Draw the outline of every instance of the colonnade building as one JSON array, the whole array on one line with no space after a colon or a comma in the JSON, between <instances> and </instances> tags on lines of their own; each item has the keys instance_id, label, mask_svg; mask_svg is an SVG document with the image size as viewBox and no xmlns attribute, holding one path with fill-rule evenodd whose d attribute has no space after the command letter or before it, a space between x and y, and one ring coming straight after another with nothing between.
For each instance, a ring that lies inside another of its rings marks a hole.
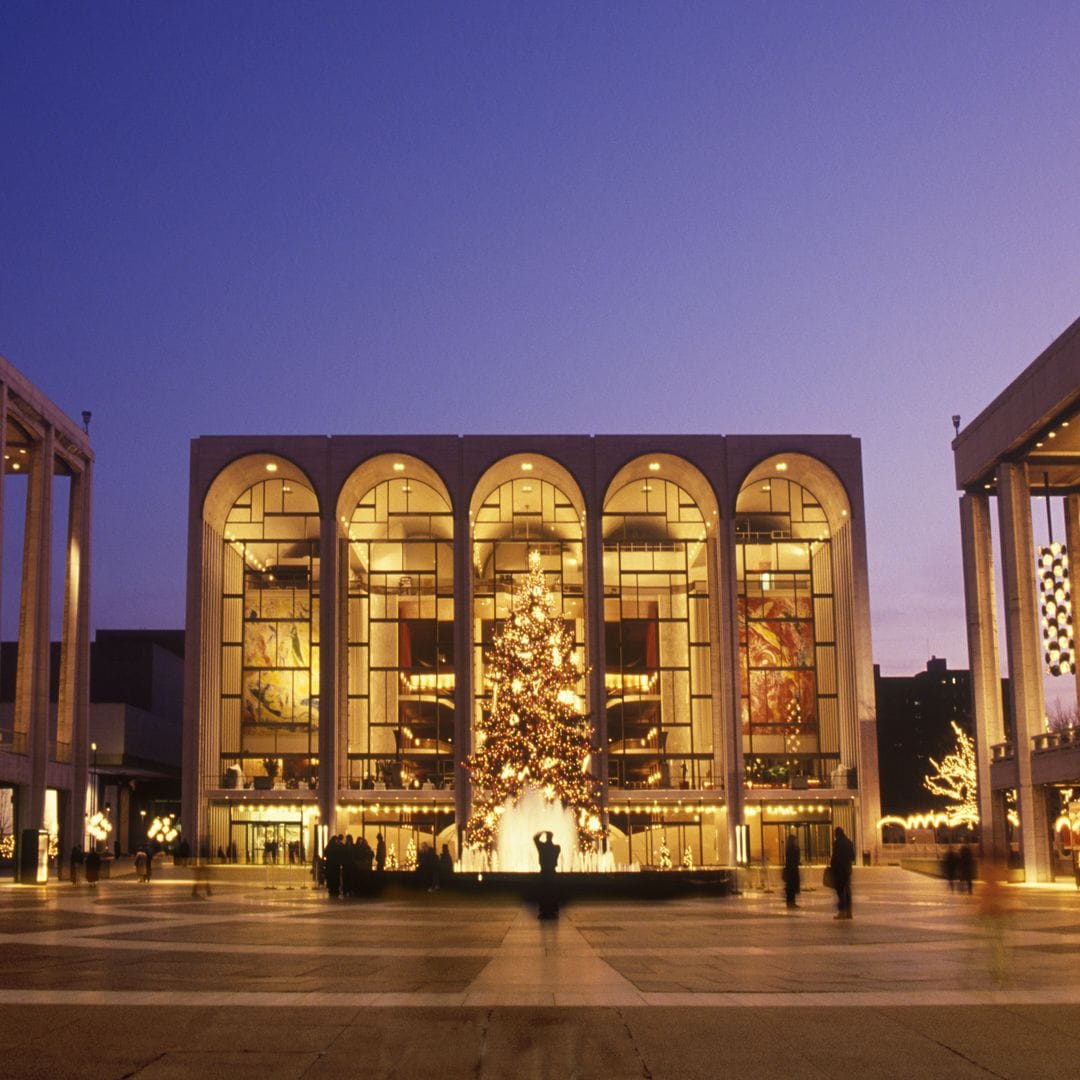
<instances>
[{"instance_id":1,"label":"colonnade building","mask_svg":"<svg viewBox=\"0 0 1080 1080\"><path fill-rule=\"evenodd\" d=\"M1060 862L1071 873L1070 856L1080 831L1080 730L1076 705L1080 701L1068 561L1080 552L1080 320L1074 323L957 435L953 445L956 480L959 491L967 627L975 727L980 813L984 846L1002 854L1016 854L1029 881L1052 881ZM1004 615L1009 707L1003 710L995 559L1000 559L1001 609ZM1055 724L1047 718L1046 679L1059 680L1067 689L1068 704ZM1035 546L1035 521L1045 542ZM992 524L996 516L998 541L996 557Z\"/></svg>"},{"instance_id":2,"label":"colonnade building","mask_svg":"<svg viewBox=\"0 0 1080 1080\"><path fill-rule=\"evenodd\" d=\"M841 825L863 850L875 850L879 805L860 445L850 436L420 436L200 437L191 443L183 813L185 837L200 853L234 852L240 861L309 857L320 835L381 833L399 859L426 839L457 853L471 798L465 757L491 694L485 655L534 550L577 643L580 711L592 717L594 760L609 847L618 866L678 864L709 866L735 863L737 826L747 824L751 856L778 860L787 828L797 828L807 858L827 857L833 827Z\"/></svg>"},{"instance_id":3,"label":"colonnade building","mask_svg":"<svg viewBox=\"0 0 1080 1080\"><path fill-rule=\"evenodd\" d=\"M7 859L23 829L49 830L55 847L86 841L87 811L89 666L90 518L93 457L87 435L5 359L0 360L0 521L22 512L22 550L0 551L4 562L19 565L18 652L13 703L0 709L0 858ZM62 594L58 695L50 706L50 619L52 603ZM67 518L62 560L54 560L54 537ZM53 577L58 571L63 581L54 590ZM18 535L20 529L13 525L7 536Z\"/></svg>"}]
</instances>

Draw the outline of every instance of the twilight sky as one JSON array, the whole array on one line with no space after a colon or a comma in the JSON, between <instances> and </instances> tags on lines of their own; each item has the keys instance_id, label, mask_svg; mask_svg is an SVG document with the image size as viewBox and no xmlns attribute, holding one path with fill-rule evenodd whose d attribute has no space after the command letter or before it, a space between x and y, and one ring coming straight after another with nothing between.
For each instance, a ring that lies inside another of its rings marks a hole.
<instances>
[{"instance_id":1,"label":"twilight sky","mask_svg":"<svg viewBox=\"0 0 1080 1080\"><path fill-rule=\"evenodd\" d=\"M889 674L919 671L931 652L966 665L950 414L970 420L1080 312L1080 5L1051 3L545 4L4 2L0 9L0 351L72 416L91 408L95 471L94 626L182 626L189 438L218 433L847 432L863 439L875 658ZM12 587L3 589L3 632L13 633Z\"/></svg>"}]
</instances>

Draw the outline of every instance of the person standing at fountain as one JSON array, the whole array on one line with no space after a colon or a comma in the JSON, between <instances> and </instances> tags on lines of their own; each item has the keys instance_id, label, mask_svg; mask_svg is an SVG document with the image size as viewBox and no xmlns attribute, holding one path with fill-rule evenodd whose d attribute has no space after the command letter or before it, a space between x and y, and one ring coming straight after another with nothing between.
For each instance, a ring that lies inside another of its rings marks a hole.
<instances>
[{"instance_id":1,"label":"person standing at fountain","mask_svg":"<svg viewBox=\"0 0 1080 1080\"><path fill-rule=\"evenodd\" d=\"M556 920L559 914L559 901L556 880L556 870L561 850L554 842L552 831L535 833L533 840L537 850L540 868L539 910L538 917L542 920Z\"/></svg>"}]
</instances>

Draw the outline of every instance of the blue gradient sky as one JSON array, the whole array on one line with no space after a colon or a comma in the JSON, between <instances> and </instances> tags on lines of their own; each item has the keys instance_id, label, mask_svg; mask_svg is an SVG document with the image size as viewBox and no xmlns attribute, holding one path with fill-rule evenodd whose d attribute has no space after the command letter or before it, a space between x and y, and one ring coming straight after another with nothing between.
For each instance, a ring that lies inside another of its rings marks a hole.
<instances>
[{"instance_id":1,"label":"blue gradient sky","mask_svg":"<svg viewBox=\"0 0 1080 1080\"><path fill-rule=\"evenodd\" d=\"M971 418L1080 311L1080 84L1076 78L1080 15L1077 4L540 4L6 3L0 6L0 351L73 416L91 408L96 470L94 621L96 627L182 625L188 440L197 434L243 432L842 432L863 439L876 658L888 673L920 670L929 652L966 662L950 414Z\"/></svg>"}]
</instances>

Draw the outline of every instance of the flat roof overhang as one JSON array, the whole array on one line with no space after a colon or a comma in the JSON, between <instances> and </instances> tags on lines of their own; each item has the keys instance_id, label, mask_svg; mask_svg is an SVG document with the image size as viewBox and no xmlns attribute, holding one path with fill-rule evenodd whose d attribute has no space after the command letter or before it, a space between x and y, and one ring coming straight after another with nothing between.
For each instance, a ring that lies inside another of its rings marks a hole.
<instances>
[{"instance_id":1,"label":"flat roof overhang","mask_svg":"<svg viewBox=\"0 0 1080 1080\"><path fill-rule=\"evenodd\" d=\"M952 441L957 489L971 492L996 490L996 472L1000 462L1024 462L1029 466L1032 490L1043 491L1046 487L1055 495L1080 493L1080 318L1071 325Z\"/></svg>"}]
</instances>

